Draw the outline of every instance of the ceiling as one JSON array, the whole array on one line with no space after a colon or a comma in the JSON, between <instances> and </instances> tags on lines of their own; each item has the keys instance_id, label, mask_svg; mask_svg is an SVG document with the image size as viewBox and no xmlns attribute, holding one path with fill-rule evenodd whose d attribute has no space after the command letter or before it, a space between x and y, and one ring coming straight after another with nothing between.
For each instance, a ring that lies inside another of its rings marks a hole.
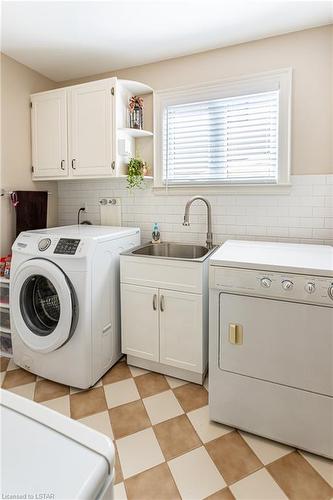
<instances>
[{"instance_id":1,"label":"ceiling","mask_svg":"<svg viewBox=\"0 0 333 500\"><path fill-rule=\"evenodd\" d=\"M215 0L130 0L86 1L2 1L2 51L11 57L55 81L61 81L158 61L308 28L333 23L333 1Z\"/></svg>"}]
</instances>

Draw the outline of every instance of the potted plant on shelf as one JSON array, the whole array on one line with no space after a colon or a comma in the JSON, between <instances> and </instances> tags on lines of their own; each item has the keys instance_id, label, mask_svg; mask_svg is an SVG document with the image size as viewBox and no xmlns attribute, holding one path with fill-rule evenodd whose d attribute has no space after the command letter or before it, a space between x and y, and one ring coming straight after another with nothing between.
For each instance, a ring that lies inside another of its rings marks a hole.
<instances>
[{"instance_id":1,"label":"potted plant on shelf","mask_svg":"<svg viewBox=\"0 0 333 500\"><path fill-rule=\"evenodd\" d=\"M148 168L145 162L140 158L130 158L128 165L128 172L127 177L128 189L141 188L143 187L143 183L144 177L148 172Z\"/></svg>"}]
</instances>

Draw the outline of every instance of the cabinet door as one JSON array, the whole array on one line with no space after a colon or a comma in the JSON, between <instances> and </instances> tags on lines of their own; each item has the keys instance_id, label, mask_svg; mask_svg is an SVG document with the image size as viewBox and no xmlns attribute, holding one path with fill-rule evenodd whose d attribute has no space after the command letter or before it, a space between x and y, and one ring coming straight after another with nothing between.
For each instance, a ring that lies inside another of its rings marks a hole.
<instances>
[{"instance_id":1,"label":"cabinet door","mask_svg":"<svg viewBox=\"0 0 333 500\"><path fill-rule=\"evenodd\" d=\"M67 91L63 89L35 95L31 96L32 108L31 113L32 135L32 151L33 179L44 177L63 177L68 175L67 140Z\"/></svg>"},{"instance_id":2,"label":"cabinet door","mask_svg":"<svg viewBox=\"0 0 333 500\"><path fill-rule=\"evenodd\" d=\"M160 289L159 294L160 320L160 362L172 366L201 373L202 369L203 328L202 315L202 296L197 294L185 293L175 291Z\"/></svg>"},{"instance_id":3,"label":"cabinet door","mask_svg":"<svg viewBox=\"0 0 333 500\"><path fill-rule=\"evenodd\" d=\"M158 306L158 289L133 285L121 284L121 311L122 333L122 352L131 355L154 361L159 361L159 323L158 319L159 315Z\"/></svg>"},{"instance_id":4,"label":"cabinet door","mask_svg":"<svg viewBox=\"0 0 333 500\"><path fill-rule=\"evenodd\" d=\"M103 80L73 87L70 91L70 157L72 176L88 176L93 177L114 175L113 153L114 147L114 136L115 132L113 122L114 116L112 88L112 80Z\"/></svg>"}]
</instances>

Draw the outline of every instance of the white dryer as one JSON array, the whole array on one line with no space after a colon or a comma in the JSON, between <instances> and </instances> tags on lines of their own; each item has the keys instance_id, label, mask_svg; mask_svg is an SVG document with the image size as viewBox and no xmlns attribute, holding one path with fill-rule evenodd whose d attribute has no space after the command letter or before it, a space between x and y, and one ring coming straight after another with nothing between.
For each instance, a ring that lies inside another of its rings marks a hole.
<instances>
[{"instance_id":1,"label":"white dryer","mask_svg":"<svg viewBox=\"0 0 333 500\"><path fill-rule=\"evenodd\" d=\"M90 388L121 357L120 340L119 253L140 244L140 229L130 228L77 225L33 231L22 232L13 244L13 253L10 290L13 354L15 363L25 369L50 380L80 388Z\"/></svg>"},{"instance_id":2,"label":"white dryer","mask_svg":"<svg viewBox=\"0 0 333 500\"><path fill-rule=\"evenodd\" d=\"M209 407L211 420L235 427L315 453L333 458L333 367L332 361L333 343L333 248L329 246L229 240L210 259Z\"/></svg>"}]
</instances>

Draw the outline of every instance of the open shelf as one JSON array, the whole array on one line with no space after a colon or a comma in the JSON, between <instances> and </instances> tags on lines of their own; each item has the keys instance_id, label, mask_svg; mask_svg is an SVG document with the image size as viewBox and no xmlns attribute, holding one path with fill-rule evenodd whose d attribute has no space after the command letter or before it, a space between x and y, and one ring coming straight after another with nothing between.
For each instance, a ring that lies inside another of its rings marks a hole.
<instances>
[{"instance_id":1,"label":"open shelf","mask_svg":"<svg viewBox=\"0 0 333 500\"><path fill-rule=\"evenodd\" d=\"M145 176L142 178L145 180L152 180L155 178L152 176L147 176L149 175ZM117 179L121 178L125 178L129 177L125 174L122 174L116 177L113 178Z\"/></svg>"},{"instance_id":2,"label":"open shelf","mask_svg":"<svg viewBox=\"0 0 333 500\"><path fill-rule=\"evenodd\" d=\"M118 131L121 131L129 135L134 138L138 138L151 137L153 136L153 133L149 131L141 129L127 128L118 128Z\"/></svg>"},{"instance_id":3,"label":"open shelf","mask_svg":"<svg viewBox=\"0 0 333 500\"><path fill-rule=\"evenodd\" d=\"M0 333L11 334L11 329L1 326L0 327Z\"/></svg>"},{"instance_id":4,"label":"open shelf","mask_svg":"<svg viewBox=\"0 0 333 500\"><path fill-rule=\"evenodd\" d=\"M12 358L13 356L13 354L5 351L0 350L0 356L3 357Z\"/></svg>"},{"instance_id":5,"label":"open shelf","mask_svg":"<svg viewBox=\"0 0 333 500\"><path fill-rule=\"evenodd\" d=\"M119 81L123 86L127 87L130 92L134 95L140 95L140 96L152 93L153 89L149 86L141 82L134 81L130 80L126 80L120 79Z\"/></svg>"},{"instance_id":6,"label":"open shelf","mask_svg":"<svg viewBox=\"0 0 333 500\"><path fill-rule=\"evenodd\" d=\"M0 356L5 357L12 358L12 354L11 333L11 329L3 326L0 323ZM0 305L1 309L5 309L7 312L3 311L3 314L9 314L10 305L9 302L1 302L0 300ZM5 284L9 286L10 279L4 277L0 277L0 283Z\"/></svg>"}]
</instances>

